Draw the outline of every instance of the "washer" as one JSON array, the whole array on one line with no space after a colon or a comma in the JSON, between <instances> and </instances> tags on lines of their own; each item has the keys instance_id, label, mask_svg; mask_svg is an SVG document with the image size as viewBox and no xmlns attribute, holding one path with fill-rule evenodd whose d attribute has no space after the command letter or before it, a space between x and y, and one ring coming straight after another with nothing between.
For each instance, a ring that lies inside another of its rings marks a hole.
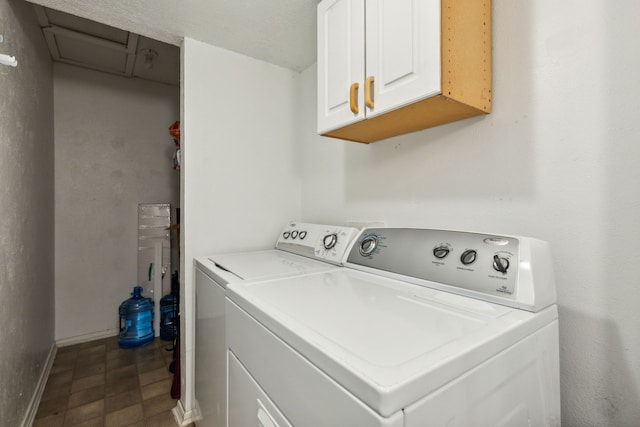
<instances>
[{"instance_id":1,"label":"washer","mask_svg":"<svg viewBox=\"0 0 640 427\"><path fill-rule=\"evenodd\" d=\"M255 282L276 277L287 277L315 272L324 272L339 268L349 244L359 231L355 228L293 222L286 225L277 240L275 249L258 251L222 254L195 259L196 273L196 322L195 345L195 395L200 427L219 427L226 426L226 414L227 402L226 398L227 360L225 333L225 289L229 283L244 282Z\"/></svg>"},{"instance_id":2,"label":"washer","mask_svg":"<svg viewBox=\"0 0 640 427\"><path fill-rule=\"evenodd\" d=\"M558 325L552 261L547 243L531 238L439 230L390 228L363 230L349 252L343 269L269 280L258 285L236 282L227 288L227 315L229 426L293 426L297 427L372 426L414 427L423 426L554 426L560 424Z\"/></svg>"}]
</instances>

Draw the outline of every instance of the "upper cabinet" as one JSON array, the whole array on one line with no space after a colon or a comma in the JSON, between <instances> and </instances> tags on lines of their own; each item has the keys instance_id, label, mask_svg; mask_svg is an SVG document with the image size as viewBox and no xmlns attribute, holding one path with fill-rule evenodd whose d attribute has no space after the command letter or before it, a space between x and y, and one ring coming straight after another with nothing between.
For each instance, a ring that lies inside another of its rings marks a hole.
<instances>
[{"instance_id":1,"label":"upper cabinet","mask_svg":"<svg viewBox=\"0 0 640 427\"><path fill-rule=\"evenodd\" d=\"M367 143L490 112L491 106L491 0L323 0L318 6L318 132L326 136Z\"/></svg>"}]
</instances>

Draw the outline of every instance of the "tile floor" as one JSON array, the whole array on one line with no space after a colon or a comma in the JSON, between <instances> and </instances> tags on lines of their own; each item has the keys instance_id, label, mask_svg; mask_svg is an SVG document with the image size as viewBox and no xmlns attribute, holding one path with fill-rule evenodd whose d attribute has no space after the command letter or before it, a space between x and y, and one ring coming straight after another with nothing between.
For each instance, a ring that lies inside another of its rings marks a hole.
<instances>
[{"instance_id":1,"label":"tile floor","mask_svg":"<svg viewBox=\"0 0 640 427\"><path fill-rule=\"evenodd\" d=\"M168 341L162 341L158 338L145 346L133 349L120 349L115 337L59 348L56 355L35 419L33 427L118 427L122 426L143 427L176 427L171 409L177 405L170 395L173 375L167 370L172 358L172 351L164 350L173 344Z\"/></svg>"}]
</instances>

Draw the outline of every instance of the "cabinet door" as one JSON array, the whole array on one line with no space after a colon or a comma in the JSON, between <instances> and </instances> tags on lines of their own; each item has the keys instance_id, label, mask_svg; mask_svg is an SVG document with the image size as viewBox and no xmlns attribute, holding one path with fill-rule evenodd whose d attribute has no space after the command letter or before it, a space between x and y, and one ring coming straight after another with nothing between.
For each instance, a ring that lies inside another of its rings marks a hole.
<instances>
[{"instance_id":1,"label":"cabinet door","mask_svg":"<svg viewBox=\"0 0 640 427\"><path fill-rule=\"evenodd\" d=\"M368 79L373 77L373 108L367 108L366 116L371 117L440 93L441 89L440 21L441 19L440 0L367 0L366 11L366 74Z\"/></svg>"},{"instance_id":2,"label":"cabinet door","mask_svg":"<svg viewBox=\"0 0 640 427\"><path fill-rule=\"evenodd\" d=\"M321 133L363 120L365 115L363 87L364 69L365 0L324 0L318 6L318 31L318 132ZM358 85L357 89L351 85ZM350 103L352 95L354 99Z\"/></svg>"}]
</instances>

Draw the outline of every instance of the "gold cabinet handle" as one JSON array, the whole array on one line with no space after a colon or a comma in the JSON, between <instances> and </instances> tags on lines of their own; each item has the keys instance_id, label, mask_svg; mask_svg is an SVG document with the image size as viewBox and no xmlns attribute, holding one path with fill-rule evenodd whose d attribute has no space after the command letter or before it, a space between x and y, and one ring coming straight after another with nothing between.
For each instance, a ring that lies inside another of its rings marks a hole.
<instances>
[{"instance_id":1,"label":"gold cabinet handle","mask_svg":"<svg viewBox=\"0 0 640 427\"><path fill-rule=\"evenodd\" d=\"M374 76L370 76L366 79L365 86L365 104L368 108L373 109L374 107L374 103L372 95L373 93Z\"/></svg>"},{"instance_id":2,"label":"gold cabinet handle","mask_svg":"<svg viewBox=\"0 0 640 427\"><path fill-rule=\"evenodd\" d=\"M357 91L359 87L359 83L356 82L351 84L350 89L350 109L354 114L358 114L359 110L359 108L357 104L356 91Z\"/></svg>"}]
</instances>

